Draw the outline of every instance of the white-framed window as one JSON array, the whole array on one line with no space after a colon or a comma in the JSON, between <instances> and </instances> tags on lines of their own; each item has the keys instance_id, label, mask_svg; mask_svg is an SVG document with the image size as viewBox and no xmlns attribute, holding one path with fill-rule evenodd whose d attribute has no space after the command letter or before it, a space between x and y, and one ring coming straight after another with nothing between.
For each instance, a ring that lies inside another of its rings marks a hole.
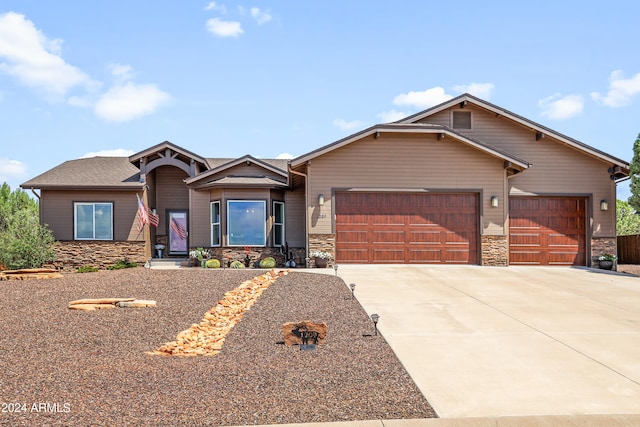
<instances>
[{"instance_id":1,"label":"white-framed window","mask_svg":"<svg viewBox=\"0 0 640 427\"><path fill-rule=\"evenodd\" d=\"M74 240L113 240L113 204L105 202L74 202Z\"/></svg>"},{"instance_id":2,"label":"white-framed window","mask_svg":"<svg viewBox=\"0 0 640 427\"><path fill-rule=\"evenodd\" d=\"M273 201L273 246L278 247L284 246L285 242L285 206L284 202Z\"/></svg>"},{"instance_id":3,"label":"white-framed window","mask_svg":"<svg viewBox=\"0 0 640 427\"><path fill-rule=\"evenodd\" d=\"M266 240L266 202L263 200L227 200L227 226L228 246L265 246Z\"/></svg>"},{"instance_id":4,"label":"white-framed window","mask_svg":"<svg viewBox=\"0 0 640 427\"><path fill-rule=\"evenodd\" d=\"M211 202L211 245L212 247L221 245L220 222L220 201Z\"/></svg>"},{"instance_id":5,"label":"white-framed window","mask_svg":"<svg viewBox=\"0 0 640 427\"><path fill-rule=\"evenodd\" d=\"M468 130L472 129L472 111L460 111L452 110L451 120L453 129Z\"/></svg>"}]
</instances>

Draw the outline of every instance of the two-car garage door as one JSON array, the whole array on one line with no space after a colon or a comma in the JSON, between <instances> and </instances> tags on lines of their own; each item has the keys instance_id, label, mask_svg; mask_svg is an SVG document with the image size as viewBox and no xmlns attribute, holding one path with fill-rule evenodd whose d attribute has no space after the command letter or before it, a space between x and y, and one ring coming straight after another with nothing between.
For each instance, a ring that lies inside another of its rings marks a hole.
<instances>
[{"instance_id":1,"label":"two-car garage door","mask_svg":"<svg viewBox=\"0 0 640 427\"><path fill-rule=\"evenodd\" d=\"M438 193L404 193L344 192L337 193L335 198L336 230L336 258L338 263L455 263L478 264L478 195L471 193L448 194Z\"/></svg>"}]
</instances>

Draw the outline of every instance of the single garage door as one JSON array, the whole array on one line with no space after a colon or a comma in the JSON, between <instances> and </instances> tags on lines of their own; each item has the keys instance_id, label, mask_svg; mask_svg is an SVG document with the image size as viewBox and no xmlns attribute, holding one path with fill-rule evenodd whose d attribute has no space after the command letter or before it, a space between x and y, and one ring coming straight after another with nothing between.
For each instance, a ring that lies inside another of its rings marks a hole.
<instances>
[{"instance_id":1,"label":"single garage door","mask_svg":"<svg viewBox=\"0 0 640 427\"><path fill-rule=\"evenodd\" d=\"M509 203L509 227L510 265L571 265L582 266L586 265L586 199L582 197L511 197Z\"/></svg>"},{"instance_id":2,"label":"single garage door","mask_svg":"<svg viewBox=\"0 0 640 427\"><path fill-rule=\"evenodd\" d=\"M336 259L338 263L445 263L478 264L478 206L476 194L402 193L336 192Z\"/></svg>"}]
</instances>

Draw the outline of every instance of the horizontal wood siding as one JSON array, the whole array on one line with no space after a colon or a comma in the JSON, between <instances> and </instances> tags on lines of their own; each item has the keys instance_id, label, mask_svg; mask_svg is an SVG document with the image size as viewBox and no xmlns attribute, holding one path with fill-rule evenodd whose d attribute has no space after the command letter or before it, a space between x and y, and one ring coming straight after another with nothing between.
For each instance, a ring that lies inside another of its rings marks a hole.
<instances>
[{"instance_id":1,"label":"horizontal wood siding","mask_svg":"<svg viewBox=\"0 0 640 427\"><path fill-rule=\"evenodd\" d=\"M477 191L483 195L480 210L483 219L481 229L483 234L505 235L506 210L502 207L494 208L490 207L490 199L493 195L505 200L505 173L502 161L452 139L437 140L436 135L423 135L417 136L382 134L377 140L372 136L348 145L313 160L309 168L311 224L311 234L332 233L332 192L353 188L372 189L389 189L396 191L415 189L426 189L432 191ZM324 194L325 204L321 208L317 202L319 194Z\"/></svg>"},{"instance_id":2,"label":"horizontal wood siding","mask_svg":"<svg viewBox=\"0 0 640 427\"><path fill-rule=\"evenodd\" d=\"M305 247L306 242L305 235L305 202L304 187L292 192L285 193L285 217L286 221L285 226L285 238L290 247Z\"/></svg>"},{"instance_id":3,"label":"horizontal wood siding","mask_svg":"<svg viewBox=\"0 0 640 427\"><path fill-rule=\"evenodd\" d=\"M48 225L50 229L54 230L54 239L59 240L74 240L74 202L108 202L113 203L114 224L114 241L144 241L144 234L138 231L136 225L137 204L136 193L131 191L122 192L114 191L97 191L93 192L42 190L40 202L42 209L42 223ZM141 190L138 194L142 196Z\"/></svg>"},{"instance_id":4,"label":"horizontal wood siding","mask_svg":"<svg viewBox=\"0 0 640 427\"><path fill-rule=\"evenodd\" d=\"M188 177L186 173L180 169L169 166L162 166L155 169L156 192L156 209L160 217L160 221L158 228L160 234L160 229L165 231L161 234L166 234L167 226L167 210L189 210L189 191L183 180Z\"/></svg>"},{"instance_id":5,"label":"horizontal wood siding","mask_svg":"<svg viewBox=\"0 0 640 427\"><path fill-rule=\"evenodd\" d=\"M559 142L548 135L536 142L535 132L503 117L498 117L493 113L469 104L465 109L472 111L472 130L459 131L499 148L532 164L530 168L517 176L509 179L509 192L513 195L542 194L592 195L592 205L588 211L593 213L593 222L592 229L593 237L615 237L615 209L600 211L600 200L608 200L611 206L616 199L615 183L610 179L608 170L611 165ZM427 123L441 124L451 126L450 119L451 110L446 110L422 120Z\"/></svg>"},{"instance_id":6,"label":"horizontal wood siding","mask_svg":"<svg viewBox=\"0 0 640 427\"><path fill-rule=\"evenodd\" d=\"M190 228L189 235L189 243L191 247L209 247L211 244L211 237L210 200L210 195L208 192L196 191L190 190L190 220L189 224Z\"/></svg>"}]
</instances>

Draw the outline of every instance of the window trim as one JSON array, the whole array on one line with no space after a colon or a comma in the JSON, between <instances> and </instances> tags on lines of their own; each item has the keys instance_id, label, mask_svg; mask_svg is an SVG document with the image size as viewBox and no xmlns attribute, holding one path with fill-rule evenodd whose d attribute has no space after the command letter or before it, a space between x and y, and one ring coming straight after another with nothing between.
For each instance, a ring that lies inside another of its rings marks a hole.
<instances>
[{"instance_id":1,"label":"window trim","mask_svg":"<svg viewBox=\"0 0 640 427\"><path fill-rule=\"evenodd\" d=\"M267 247L267 200L263 199L228 199L226 202L226 209L227 207L226 215L227 247L243 247L247 246L256 247ZM230 227L231 227L230 208L230 204L236 202L254 202L261 203L263 207L262 228L262 235L263 239L261 244L249 244L245 243L237 244L231 244Z\"/></svg>"},{"instance_id":2,"label":"window trim","mask_svg":"<svg viewBox=\"0 0 640 427\"><path fill-rule=\"evenodd\" d=\"M473 121L474 123L473 111L469 111L451 110L451 128L455 130L473 130ZM462 113L469 114L469 126L468 128L456 127L454 125L454 115L457 113Z\"/></svg>"},{"instance_id":3,"label":"window trim","mask_svg":"<svg viewBox=\"0 0 640 427\"><path fill-rule=\"evenodd\" d=\"M74 240L78 240L87 241L91 240L106 241L114 241L114 202L108 202L100 201L98 202L74 202L73 204ZM111 214L109 231L110 237L108 238L96 238L96 226L95 209L96 205L109 205ZM78 237L78 217L77 210L78 206L92 206L92 237Z\"/></svg>"},{"instance_id":4,"label":"window trim","mask_svg":"<svg viewBox=\"0 0 640 427\"><path fill-rule=\"evenodd\" d=\"M273 223L272 226L273 243L273 247L281 247L285 246L286 238L286 233L285 229L286 223L285 202L281 201L275 201L274 199L272 206ZM282 222L277 222L276 211L276 205L280 205L282 210ZM280 235L281 242L279 245L276 241L277 236L276 229L277 225L281 226L281 237Z\"/></svg>"},{"instance_id":5,"label":"window trim","mask_svg":"<svg viewBox=\"0 0 640 427\"><path fill-rule=\"evenodd\" d=\"M217 200L210 202L210 241L211 247L222 247L221 224L222 213L221 210L221 200ZM213 212L213 207L216 203L218 206L218 221L214 223ZM214 245L214 227L216 224L218 227L218 243Z\"/></svg>"}]
</instances>

